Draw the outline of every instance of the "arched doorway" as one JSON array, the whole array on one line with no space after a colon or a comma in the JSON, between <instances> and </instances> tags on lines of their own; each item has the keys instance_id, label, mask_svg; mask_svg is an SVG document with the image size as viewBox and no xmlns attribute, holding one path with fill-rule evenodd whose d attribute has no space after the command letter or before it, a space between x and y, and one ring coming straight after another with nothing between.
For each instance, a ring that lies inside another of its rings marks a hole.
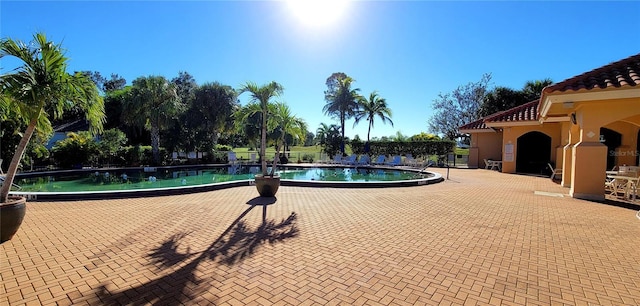
<instances>
[{"instance_id":1,"label":"arched doorway","mask_svg":"<svg viewBox=\"0 0 640 306\"><path fill-rule=\"evenodd\" d=\"M607 146L607 169L612 169L616 164L616 149L621 145L622 141L622 135L619 133L613 130L605 128L600 128L600 142Z\"/></svg>"},{"instance_id":2,"label":"arched doorway","mask_svg":"<svg viewBox=\"0 0 640 306\"><path fill-rule=\"evenodd\" d=\"M516 172L538 174L547 174L547 163L549 163L551 154L551 138L542 132L533 131L520 136L517 140Z\"/></svg>"}]
</instances>

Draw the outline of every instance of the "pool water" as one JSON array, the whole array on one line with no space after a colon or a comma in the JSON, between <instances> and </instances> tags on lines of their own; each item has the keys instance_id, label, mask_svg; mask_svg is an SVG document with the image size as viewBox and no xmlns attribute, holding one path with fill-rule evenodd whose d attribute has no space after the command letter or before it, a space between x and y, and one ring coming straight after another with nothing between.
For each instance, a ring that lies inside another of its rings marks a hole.
<instances>
[{"instance_id":1,"label":"pool water","mask_svg":"<svg viewBox=\"0 0 640 306\"><path fill-rule=\"evenodd\" d=\"M427 177L427 175L414 172L410 172L399 170L380 169L368 168L310 168L304 169L285 169L279 172L282 179L301 180L307 180L345 182L350 182L393 181L419 179Z\"/></svg>"},{"instance_id":2,"label":"pool water","mask_svg":"<svg viewBox=\"0 0 640 306\"><path fill-rule=\"evenodd\" d=\"M232 166L215 168L195 169L155 168L100 171L73 173L58 173L32 177L18 178L14 182L22 187L21 192L72 192L122 190L131 190L201 185L253 179L254 175L260 172L259 167ZM400 170L365 168L301 168L281 167L276 173L280 175L283 180L348 182L382 182L421 179L429 176L425 173L419 173Z\"/></svg>"}]
</instances>

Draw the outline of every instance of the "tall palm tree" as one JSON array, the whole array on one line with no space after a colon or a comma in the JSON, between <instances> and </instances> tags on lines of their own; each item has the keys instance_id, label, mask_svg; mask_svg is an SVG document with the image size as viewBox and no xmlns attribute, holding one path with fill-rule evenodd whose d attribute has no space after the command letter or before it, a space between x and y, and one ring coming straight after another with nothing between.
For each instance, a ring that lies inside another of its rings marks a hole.
<instances>
[{"instance_id":1,"label":"tall palm tree","mask_svg":"<svg viewBox=\"0 0 640 306\"><path fill-rule=\"evenodd\" d=\"M216 82L212 83L206 83L200 86L195 89L193 102L189 114L189 118L196 130L200 130L209 137L212 145L216 144L221 133L230 129L233 123L230 119L238 107L237 98L237 92L230 86Z\"/></svg>"},{"instance_id":2,"label":"tall palm tree","mask_svg":"<svg viewBox=\"0 0 640 306\"><path fill-rule=\"evenodd\" d=\"M161 76L151 76L147 77L140 77L132 82L131 96L124 101L122 114L125 122L139 127L143 127L150 131L153 158L155 165L160 163L159 149L160 145L160 130L167 127L171 120L184 111L184 106L177 93L175 84L171 83Z\"/></svg>"},{"instance_id":3,"label":"tall palm tree","mask_svg":"<svg viewBox=\"0 0 640 306\"><path fill-rule=\"evenodd\" d=\"M267 176L267 165L265 157L267 137L267 120L269 113L269 106L272 99L281 95L284 90L283 86L273 80L271 83L260 86L253 82L248 82L239 89L239 95L246 92L249 92L251 96L251 102L259 103L260 107L262 120L261 129L261 139L260 156L263 176Z\"/></svg>"},{"instance_id":4,"label":"tall palm tree","mask_svg":"<svg viewBox=\"0 0 640 306\"><path fill-rule=\"evenodd\" d=\"M370 132L374 125L374 121L377 116L384 123L389 122L393 127L393 123L391 119L392 113L391 109L388 106L386 100L378 95L377 91L375 91L370 94L369 99L363 99L365 98L359 100L359 107L356 111L354 117L355 119L354 126L359 123L362 119L366 119L368 123L367 144L370 140Z\"/></svg>"},{"instance_id":5,"label":"tall palm tree","mask_svg":"<svg viewBox=\"0 0 640 306\"><path fill-rule=\"evenodd\" d=\"M281 102L279 102L274 105L274 127L280 131L281 142L285 152L287 148L286 135L290 135L297 139L304 141L306 136L307 126L306 122L302 119L292 114L288 105ZM279 147L276 143L276 160L279 156ZM275 161L274 166L272 169L275 169Z\"/></svg>"},{"instance_id":6,"label":"tall palm tree","mask_svg":"<svg viewBox=\"0 0 640 306\"><path fill-rule=\"evenodd\" d=\"M59 119L65 111L75 108L82 110L92 132L100 132L105 119L104 110L104 103L95 84L88 78L79 72L72 75L67 72L67 59L60 44L55 44L47 39L44 33L36 33L33 37L33 42L29 44L8 38L2 39L0 43L0 58L7 56L13 57L20 61L22 65L8 73L0 76L0 108L11 109L14 115L25 121L27 126L9 166L4 182L0 191L0 203L7 202L8 194L24 152L34 132L50 133L52 128L50 119Z\"/></svg>"},{"instance_id":7,"label":"tall palm tree","mask_svg":"<svg viewBox=\"0 0 640 306\"><path fill-rule=\"evenodd\" d=\"M345 121L353 116L358 108L359 107L358 102L361 97L359 94L360 89L358 88L352 89L351 86L354 80L350 77L345 77L337 80L337 87L335 91L327 91L325 95L325 99L327 102L323 108L323 112L328 115L335 117L337 117L340 123L342 140L341 147L341 152L344 156Z\"/></svg>"}]
</instances>

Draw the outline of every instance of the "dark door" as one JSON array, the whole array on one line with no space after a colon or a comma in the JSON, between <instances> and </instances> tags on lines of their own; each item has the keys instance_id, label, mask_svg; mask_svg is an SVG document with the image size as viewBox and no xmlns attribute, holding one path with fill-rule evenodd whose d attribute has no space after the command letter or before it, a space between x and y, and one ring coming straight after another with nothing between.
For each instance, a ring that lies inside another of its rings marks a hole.
<instances>
[{"instance_id":1,"label":"dark door","mask_svg":"<svg viewBox=\"0 0 640 306\"><path fill-rule=\"evenodd\" d=\"M621 134L615 131L605 128L600 128L600 142L607 146L607 169L609 170L613 168L616 164L616 155L615 157L616 150L621 144Z\"/></svg>"},{"instance_id":2,"label":"dark door","mask_svg":"<svg viewBox=\"0 0 640 306\"><path fill-rule=\"evenodd\" d=\"M516 172L538 174L548 174L547 163L549 163L551 154L551 138L543 133L535 131L524 134L517 139Z\"/></svg>"}]
</instances>

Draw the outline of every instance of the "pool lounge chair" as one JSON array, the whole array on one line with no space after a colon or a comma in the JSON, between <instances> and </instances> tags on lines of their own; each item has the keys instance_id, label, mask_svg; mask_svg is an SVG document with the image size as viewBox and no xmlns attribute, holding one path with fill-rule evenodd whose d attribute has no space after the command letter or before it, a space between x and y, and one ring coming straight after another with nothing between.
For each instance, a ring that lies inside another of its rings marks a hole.
<instances>
[{"instance_id":1,"label":"pool lounge chair","mask_svg":"<svg viewBox=\"0 0 640 306\"><path fill-rule=\"evenodd\" d=\"M370 161L371 161L369 155L368 155L364 154L366 155L361 155L357 162L355 163L358 165L369 165Z\"/></svg>"},{"instance_id":2,"label":"pool lounge chair","mask_svg":"<svg viewBox=\"0 0 640 306\"><path fill-rule=\"evenodd\" d=\"M249 164L253 164L257 162L257 154L255 153L250 153L249 160L246 162Z\"/></svg>"},{"instance_id":3,"label":"pool lounge chair","mask_svg":"<svg viewBox=\"0 0 640 306\"><path fill-rule=\"evenodd\" d=\"M401 161L401 156L397 155L393 156L391 161L385 162L385 165L393 166L397 166L401 164L402 160Z\"/></svg>"},{"instance_id":4,"label":"pool lounge chair","mask_svg":"<svg viewBox=\"0 0 640 306\"><path fill-rule=\"evenodd\" d=\"M412 154L409 154L405 155L404 165L409 166L415 167L419 166L419 162L414 158L413 158Z\"/></svg>"},{"instance_id":5,"label":"pool lounge chair","mask_svg":"<svg viewBox=\"0 0 640 306\"><path fill-rule=\"evenodd\" d=\"M331 160L330 164L341 164L342 162L342 156L340 154L336 154L333 159L334 160Z\"/></svg>"},{"instance_id":6,"label":"pool lounge chair","mask_svg":"<svg viewBox=\"0 0 640 306\"><path fill-rule=\"evenodd\" d=\"M237 162L237 157L235 152L230 151L229 153L228 151L228 162L229 164L233 164Z\"/></svg>"},{"instance_id":7,"label":"pool lounge chair","mask_svg":"<svg viewBox=\"0 0 640 306\"><path fill-rule=\"evenodd\" d=\"M380 155L375 159L376 160L371 163L374 165L383 165L385 161L386 157L384 155Z\"/></svg>"},{"instance_id":8,"label":"pool lounge chair","mask_svg":"<svg viewBox=\"0 0 640 306\"><path fill-rule=\"evenodd\" d=\"M0 186L2 186L5 180L5 176L3 175L1 176L0 177ZM20 190L21 190L21 186L18 185L14 183L12 183L12 186L17 189Z\"/></svg>"},{"instance_id":9,"label":"pool lounge chair","mask_svg":"<svg viewBox=\"0 0 640 306\"><path fill-rule=\"evenodd\" d=\"M341 163L344 165L355 165L356 163L357 156L356 154L352 154L345 159L343 159Z\"/></svg>"}]
</instances>

